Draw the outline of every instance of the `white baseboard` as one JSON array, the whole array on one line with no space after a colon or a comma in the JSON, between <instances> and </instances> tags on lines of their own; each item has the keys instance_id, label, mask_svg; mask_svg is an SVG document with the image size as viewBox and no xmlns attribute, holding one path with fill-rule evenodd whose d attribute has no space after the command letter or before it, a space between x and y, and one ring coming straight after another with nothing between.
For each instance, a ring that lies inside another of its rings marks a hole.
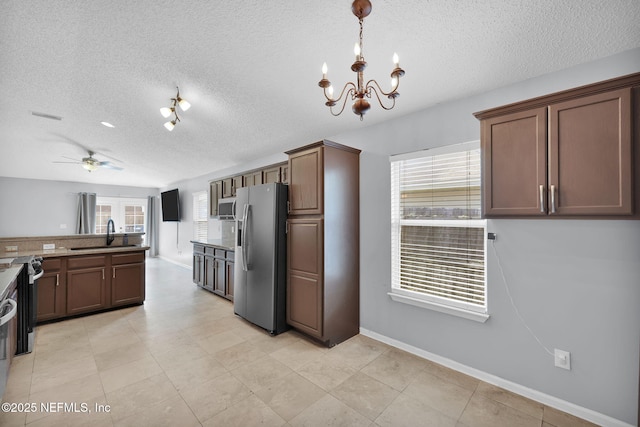
<instances>
[{"instance_id":1,"label":"white baseboard","mask_svg":"<svg viewBox=\"0 0 640 427\"><path fill-rule=\"evenodd\" d=\"M360 332L361 334L418 356L471 376L488 383L502 388L567 413L599 425L609 427L633 427L632 425L590 409L582 407L555 397L482 371L462 364L452 360L407 344L361 327Z\"/></svg>"},{"instance_id":2,"label":"white baseboard","mask_svg":"<svg viewBox=\"0 0 640 427\"><path fill-rule=\"evenodd\" d=\"M163 257L165 256L158 255L157 258L159 258L165 261L169 262L173 264L187 269L191 269L193 265L189 265L181 263L169 258Z\"/></svg>"}]
</instances>

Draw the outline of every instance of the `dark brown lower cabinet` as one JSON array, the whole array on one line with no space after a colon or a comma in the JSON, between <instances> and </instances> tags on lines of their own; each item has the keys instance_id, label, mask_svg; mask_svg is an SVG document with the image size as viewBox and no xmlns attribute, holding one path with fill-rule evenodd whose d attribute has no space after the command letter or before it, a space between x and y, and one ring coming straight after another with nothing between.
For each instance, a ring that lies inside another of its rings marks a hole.
<instances>
[{"instance_id":1,"label":"dark brown lower cabinet","mask_svg":"<svg viewBox=\"0 0 640 427\"><path fill-rule=\"evenodd\" d=\"M226 277L225 262L224 258L213 258L213 262L215 266L214 270L214 274L215 284L214 291L222 296L226 296Z\"/></svg>"},{"instance_id":2,"label":"dark brown lower cabinet","mask_svg":"<svg viewBox=\"0 0 640 427\"><path fill-rule=\"evenodd\" d=\"M319 339L323 338L323 285L322 281L323 225L323 220L318 218L311 218L299 219L288 219L288 246L287 250L288 258L287 303L287 323Z\"/></svg>"},{"instance_id":3,"label":"dark brown lower cabinet","mask_svg":"<svg viewBox=\"0 0 640 427\"><path fill-rule=\"evenodd\" d=\"M322 301L322 285L317 275L312 275L299 272L298 273L289 271L288 280L287 298L290 301L287 322L293 326L317 338L321 339L323 334Z\"/></svg>"},{"instance_id":4,"label":"dark brown lower cabinet","mask_svg":"<svg viewBox=\"0 0 640 427\"><path fill-rule=\"evenodd\" d=\"M203 259L204 263L204 269L205 273L202 282L202 286L206 289L211 290L209 291L214 291L216 285L215 281L216 276L215 271L216 263L215 265L215 260L213 257L205 255Z\"/></svg>"},{"instance_id":5,"label":"dark brown lower cabinet","mask_svg":"<svg viewBox=\"0 0 640 427\"><path fill-rule=\"evenodd\" d=\"M54 259L45 259L43 262L43 268L45 272L42 277L38 279L37 306L37 322L56 319L65 316L66 312L66 272L63 268L63 263L59 257Z\"/></svg>"},{"instance_id":6,"label":"dark brown lower cabinet","mask_svg":"<svg viewBox=\"0 0 640 427\"><path fill-rule=\"evenodd\" d=\"M97 311L102 309L107 308L106 287L106 276L105 267L94 267L67 271L67 314L71 315L93 311Z\"/></svg>"},{"instance_id":7,"label":"dark brown lower cabinet","mask_svg":"<svg viewBox=\"0 0 640 427\"><path fill-rule=\"evenodd\" d=\"M111 260L112 269L111 286L111 306L129 305L142 302L145 298L145 262L144 253L134 253L130 254L113 254Z\"/></svg>"},{"instance_id":8,"label":"dark brown lower cabinet","mask_svg":"<svg viewBox=\"0 0 640 427\"><path fill-rule=\"evenodd\" d=\"M79 256L47 258L43 261L44 274L38 281L37 308L37 321L41 322L118 307L143 303L145 298L145 251Z\"/></svg>"},{"instance_id":9,"label":"dark brown lower cabinet","mask_svg":"<svg viewBox=\"0 0 640 427\"><path fill-rule=\"evenodd\" d=\"M234 274L235 262L227 260L225 263L226 277L225 276L226 282L226 290L225 297L230 300L233 300L234 294Z\"/></svg>"},{"instance_id":10,"label":"dark brown lower cabinet","mask_svg":"<svg viewBox=\"0 0 640 427\"><path fill-rule=\"evenodd\" d=\"M200 245L194 245L192 273L192 278L193 282L200 286L204 287L205 283L205 262L204 247Z\"/></svg>"},{"instance_id":11,"label":"dark brown lower cabinet","mask_svg":"<svg viewBox=\"0 0 640 427\"><path fill-rule=\"evenodd\" d=\"M233 300L234 258L235 251L226 249L213 245L194 242L193 255L193 282L199 286L227 299Z\"/></svg>"}]
</instances>

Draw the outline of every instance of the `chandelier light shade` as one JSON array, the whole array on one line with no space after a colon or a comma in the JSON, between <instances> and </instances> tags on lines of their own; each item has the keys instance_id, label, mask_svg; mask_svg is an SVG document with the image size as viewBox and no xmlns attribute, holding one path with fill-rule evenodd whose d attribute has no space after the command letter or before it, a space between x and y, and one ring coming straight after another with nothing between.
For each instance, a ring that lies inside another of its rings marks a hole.
<instances>
[{"instance_id":1,"label":"chandelier light shade","mask_svg":"<svg viewBox=\"0 0 640 427\"><path fill-rule=\"evenodd\" d=\"M373 94L382 108L389 111L394 108L396 99L399 95L398 90L400 78L406 73L399 66L399 58L395 52L393 56L394 67L391 73L391 91L384 92L376 80L370 80L365 83L364 72L367 64L364 58L363 49L363 21L371 12L372 8L370 0L354 0L352 4L352 12L359 20L359 40L354 47L355 61L351 66L351 70L355 72L357 77L356 83L350 82L345 84L338 98L334 98L334 89L327 77L328 68L325 62L322 67L322 78L318 84L323 90L326 100L325 105L329 107L331 112L336 117L344 111L348 98L353 101L352 110L362 120L365 113L371 108L367 99L371 99ZM339 111L335 112L333 107L342 103ZM381 97L385 97L390 100L386 106Z\"/></svg>"},{"instance_id":2,"label":"chandelier light shade","mask_svg":"<svg viewBox=\"0 0 640 427\"><path fill-rule=\"evenodd\" d=\"M174 116L173 120L168 121L163 125L168 131L172 131L177 123L180 119L177 114L176 105L178 105L183 112L187 110L192 106L189 102L184 99L180 97L178 86L177 89L177 94L175 98L171 98L172 103L171 107L164 107L160 108L160 112L163 117L168 118L172 115Z\"/></svg>"}]
</instances>

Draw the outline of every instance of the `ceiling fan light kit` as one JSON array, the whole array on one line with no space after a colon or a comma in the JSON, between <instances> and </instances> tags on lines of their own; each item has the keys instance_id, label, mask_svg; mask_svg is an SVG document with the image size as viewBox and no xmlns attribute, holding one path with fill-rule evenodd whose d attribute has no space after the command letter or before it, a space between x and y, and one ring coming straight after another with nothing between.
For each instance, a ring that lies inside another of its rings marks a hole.
<instances>
[{"instance_id":1,"label":"ceiling fan light kit","mask_svg":"<svg viewBox=\"0 0 640 427\"><path fill-rule=\"evenodd\" d=\"M172 103L171 107L164 107L160 108L160 112L163 117L168 118L173 114L174 118L171 120L164 123L164 127L169 131L172 131L177 123L180 119L177 114L176 106L179 106L182 111L186 111L192 106L189 102L184 99L180 97L179 89L177 86L177 93L175 98L171 98Z\"/></svg>"},{"instance_id":2,"label":"ceiling fan light kit","mask_svg":"<svg viewBox=\"0 0 640 427\"><path fill-rule=\"evenodd\" d=\"M99 166L97 165L93 162L83 162L82 167L88 171L88 172L92 172L98 169Z\"/></svg>"},{"instance_id":3,"label":"ceiling fan light kit","mask_svg":"<svg viewBox=\"0 0 640 427\"><path fill-rule=\"evenodd\" d=\"M67 163L80 164L86 170L91 173L101 168L114 169L112 170L120 171L124 169L114 165L108 161L100 161L92 156L96 153L88 149L89 156L85 157L78 161L71 158L64 157L74 161L69 162L63 161L55 161L52 163Z\"/></svg>"},{"instance_id":4,"label":"ceiling fan light kit","mask_svg":"<svg viewBox=\"0 0 640 427\"><path fill-rule=\"evenodd\" d=\"M363 51L363 21L371 12L372 8L370 0L354 0L351 8L352 12L359 20L360 29L359 34L359 41L354 48L355 60L350 69L355 72L357 76L356 83L350 82L345 84L338 98L333 97L334 91L331 83L327 78L327 64L323 63L322 72L323 76L318 85L323 88L324 95L326 99L325 105L329 107L332 115L337 116L343 112L348 98L353 101L352 110L362 120L365 113L370 109L370 105L366 98L371 98L374 93L382 109L389 110L394 108L396 98L400 95L397 91L400 79L405 73L399 66L398 56L395 52L393 56L394 68L391 73L391 92L384 92L376 80L372 79L364 83L364 70L367 64L364 58ZM391 104L386 106L379 95L385 96L391 100ZM338 112L334 112L333 107L342 101L342 106Z\"/></svg>"}]
</instances>

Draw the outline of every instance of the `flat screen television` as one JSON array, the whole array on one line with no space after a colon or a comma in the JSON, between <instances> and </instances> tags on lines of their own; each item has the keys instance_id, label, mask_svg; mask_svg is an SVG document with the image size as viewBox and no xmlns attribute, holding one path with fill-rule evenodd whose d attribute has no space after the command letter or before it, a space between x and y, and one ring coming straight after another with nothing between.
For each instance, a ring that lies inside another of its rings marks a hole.
<instances>
[{"instance_id":1,"label":"flat screen television","mask_svg":"<svg viewBox=\"0 0 640 427\"><path fill-rule=\"evenodd\" d=\"M161 193L162 215L162 220L166 222L167 221L180 221L180 213L179 194L178 189L174 189Z\"/></svg>"}]
</instances>

